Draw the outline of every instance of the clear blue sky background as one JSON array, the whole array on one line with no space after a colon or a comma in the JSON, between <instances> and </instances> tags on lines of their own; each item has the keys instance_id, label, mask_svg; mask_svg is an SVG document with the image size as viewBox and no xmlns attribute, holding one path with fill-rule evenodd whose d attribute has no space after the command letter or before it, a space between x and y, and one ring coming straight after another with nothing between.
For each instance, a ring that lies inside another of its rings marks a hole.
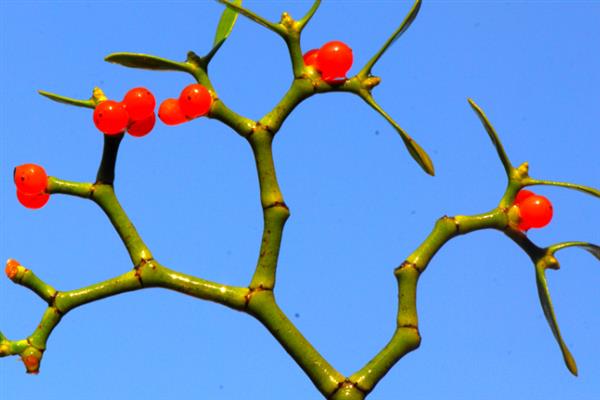
<instances>
[{"instance_id":1,"label":"clear blue sky background","mask_svg":"<svg viewBox=\"0 0 600 400\"><path fill-rule=\"evenodd\" d=\"M397 292L392 270L424 239L439 216L485 212L496 205L506 186L502 168L487 135L465 99L472 96L490 115L514 164L530 161L532 176L599 186L600 112L600 1L425 1L416 21L373 70L384 80L374 93L377 100L431 155L438 175L432 178L418 168L391 127L356 97L342 94L321 95L303 103L282 127L274 146L281 187L292 213L284 236L276 293L282 307L320 352L346 375L356 371L386 343L394 330ZM36 94L37 88L86 99L95 85L117 100L131 87L148 86L160 100L175 96L192 80L188 75L127 69L103 62L103 57L115 51L135 51L181 60L190 48L201 54L209 49L222 7L213 1L3 1L0 5L0 257L17 259L59 290L73 289L118 275L130 268L128 257L107 219L92 202L56 195L41 211L26 210L17 203L12 182L12 167L31 161L44 166L49 174L68 180L93 181L101 152L102 136L92 125L91 111L53 103ZM558 255L563 269L547 273L562 333L578 362L580 378L570 376L543 316L536 292L533 269L526 255L499 232L485 231L454 239L440 251L419 282L419 306L422 347L402 360L376 388L370 399L600 399L600 265L587 253L573 248ZM0 398L4 399L318 399L321 395L264 328L247 315L165 290L151 289L117 296L75 310L53 331L39 376L28 376L17 357L0 359ZM215 121L201 119L173 128L160 124L143 140L126 136L119 155L116 187L121 202L158 259L171 268L228 284L243 285L249 282L257 256L262 224L254 165L248 143ZM286 49L279 37L242 18L211 66L211 76L221 98L238 112L256 119L268 111L288 88L291 75ZM303 37L305 51L334 39L346 41L354 50L356 72L399 24L412 3L405 1L347 1L325 1ZM550 187L536 190L552 199L556 216L549 227L529 234L540 246L571 239L600 242L598 200L574 191ZM27 337L38 323L45 306L32 292L0 279L0 329L11 339ZM284 10L299 18L312 3L305 1L247 1L247 7L275 21Z\"/></svg>"}]
</instances>

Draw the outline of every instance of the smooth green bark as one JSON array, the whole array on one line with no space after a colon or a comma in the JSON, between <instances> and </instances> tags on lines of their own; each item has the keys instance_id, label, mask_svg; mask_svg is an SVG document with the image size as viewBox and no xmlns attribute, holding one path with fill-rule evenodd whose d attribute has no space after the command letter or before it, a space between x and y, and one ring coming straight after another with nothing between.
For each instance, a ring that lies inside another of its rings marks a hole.
<instances>
[{"instance_id":1,"label":"smooth green bark","mask_svg":"<svg viewBox=\"0 0 600 400\"><path fill-rule=\"evenodd\" d=\"M15 274L8 274L14 282L31 290L48 304L39 324L29 338L9 341L0 331L0 356L20 355L26 363L28 372L36 373L50 334L67 313L80 306L122 293L149 288L163 288L217 303L248 314L260 321L307 375L321 394L327 399L363 400L403 356L418 348L421 342L416 304L418 280L438 251L453 237L484 229L495 229L503 232L529 255L535 265L538 290L544 313L557 340L570 370L576 374L576 365L561 337L550 299L544 273L547 268L559 268L553 253L567 247L582 247L600 259L600 247L586 242L565 242L543 248L536 245L517 229L519 216L513 204L516 195L523 187L533 185L551 185L575 189L600 198L600 190L580 185L529 178L527 162L514 169L488 117L473 100L469 100L493 143L508 178L506 190L497 207L486 213L470 216L441 217L428 236L394 271L398 289L396 328L387 344L359 370L347 377L335 369L312 345L278 306L274 292L285 223L290 215L277 179L273 153L273 140L292 111L302 102L314 95L332 92L347 92L358 96L390 123L399 134L411 155L427 173L434 175L433 164L426 152L377 103L370 92L381 82L379 78L371 75L371 70L384 53L406 30L414 20L422 3L417 0L402 23L357 75L333 85L323 81L316 69L304 65L300 43L302 31L319 7L321 0L316 0L303 18L297 21L285 12L279 23L270 22L236 3L219 0L231 11L242 15L276 33L283 38L289 52L294 78L288 90L270 112L257 121L245 117L230 109L219 96L209 77L208 65L231 31L236 17L230 13L222 19L211 51L203 58L190 51L185 61L181 62L150 55L133 53L117 53L107 56L107 61L134 68L184 72L209 89L214 100L208 116L223 123L249 142L255 160L263 215L263 234L254 273L248 287L238 287L209 281L168 268L155 259L118 201L114 186L119 145L124 135L105 136L102 155L95 183L72 182L50 177L46 189L47 193L69 195L91 200L102 209L120 237L131 258L132 268L113 278L81 288L59 292L23 266L18 266ZM79 107L93 108L106 97L97 87L90 100L78 100L46 92L39 93L55 101Z\"/></svg>"}]
</instances>

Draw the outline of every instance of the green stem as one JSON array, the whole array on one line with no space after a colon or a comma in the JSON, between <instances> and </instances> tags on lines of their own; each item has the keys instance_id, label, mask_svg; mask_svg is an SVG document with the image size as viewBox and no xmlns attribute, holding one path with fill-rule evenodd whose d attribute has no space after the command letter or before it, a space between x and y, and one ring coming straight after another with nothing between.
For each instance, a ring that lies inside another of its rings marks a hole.
<instances>
[{"instance_id":1,"label":"green stem","mask_svg":"<svg viewBox=\"0 0 600 400\"><path fill-rule=\"evenodd\" d=\"M94 191L94 184L90 183L84 183L61 180L61 179L54 177L49 177L48 182L47 188L47 192L51 194L63 194L75 196L88 199L91 199Z\"/></svg>"},{"instance_id":2,"label":"green stem","mask_svg":"<svg viewBox=\"0 0 600 400\"><path fill-rule=\"evenodd\" d=\"M61 320L62 314L58 311L56 307L52 306L47 308L43 315L41 322L38 325L33 333L28 339L28 343L35 348L42 351L46 349L47 341L51 333Z\"/></svg>"},{"instance_id":3,"label":"green stem","mask_svg":"<svg viewBox=\"0 0 600 400\"><path fill-rule=\"evenodd\" d=\"M157 263L153 262L148 264L142 271L141 275L144 285L164 288L169 289L201 299L215 302L240 311L245 309L247 301L247 296L250 290L246 288L231 286L209 281L169 269Z\"/></svg>"},{"instance_id":4,"label":"green stem","mask_svg":"<svg viewBox=\"0 0 600 400\"><path fill-rule=\"evenodd\" d=\"M320 355L316 349L304 337L276 304L272 290L254 290L249 296L248 312L259 320L271 333L308 376L319 391L326 397L335 392L339 386L344 381L344 377Z\"/></svg>"},{"instance_id":5,"label":"green stem","mask_svg":"<svg viewBox=\"0 0 600 400\"><path fill-rule=\"evenodd\" d=\"M12 341L8 339L0 333L0 357L5 357L7 356L21 354L29 345L26 339Z\"/></svg>"},{"instance_id":6,"label":"green stem","mask_svg":"<svg viewBox=\"0 0 600 400\"><path fill-rule=\"evenodd\" d=\"M94 284L81 288L69 291L62 291L57 294L54 304L59 311L65 314L71 310L82 305L108 297L114 296L123 293L136 290L142 288L141 282L138 278L136 270L131 270L119 276Z\"/></svg>"},{"instance_id":7,"label":"green stem","mask_svg":"<svg viewBox=\"0 0 600 400\"><path fill-rule=\"evenodd\" d=\"M369 393L383 377L403 356L419 347L421 339L418 329L418 319L416 306L417 286L420 275L426 268L433 257L446 242L459 235L483 229L504 229L507 224L507 215L498 208L487 213L473 216L467 216L443 217L437 221L431 233L422 243L395 271L398 287L398 308L396 329L391 339L383 349L361 369L349 377L349 381L364 393Z\"/></svg>"},{"instance_id":8,"label":"green stem","mask_svg":"<svg viewBox=\"0 0 600 400\"><path fill-rule=\"evenodd\" d=\"M252 132L256 124L256 122L248 118L242 116L236 113L225 105L221 99L216 99L211 107L208 117L218 120L228 126L241 136L244 137L248 137Z\"/></svg>"},{"instance_id":9,"label":"green stem","mask_svg":"<svg viewBox=\"0 0 600 400\"><path fill-rule=\"evenodd\" d=\"M301 78L304 73L304 65L303 56L300 44L300 37L299 32L292 32L295 34L291 34L286 37L285 40L289 52L292 65L293 72L295 78Z\"/></svg>"},{"instance_id":10,"label":"green stem","mask_svg":"<svg viewBox=\"0 0 600 400\"><path fill-rule=\"evenodd\" d=\"M274 135L278 132L285 120L294 109L298 105L304 100L311 96L314 92L313 86L310 80L306 79L295 79L290 87L283 97L275 107L259 121L259 124L265 127Z\"/></svg>"},{"instance_id":11,"label":"green stem","mask_svg":"<svg viewBox=\"0 0 600 400\"><path fill-rule=\"evenodd\" d=\"M17 269L17 273L11 278L13 282L21 285L31 290L35 293L41 298L45 301L50 304L53 300L57 293L56 289L49 285L44 282L39 278L30 270L20 265Z\"/></svg>"},{"instance_id":12,"label":"green stem","mask_svg":"<svg viewBox=\"0 0 600 400\"><path fill-rule=\"evenodd\" d=\"M255 158L259 182L264 225L259 256L255 272L250 284L250 288L272 289L275 284L275 277L284 225L290 214L289 210L284 201L276 176L272 152L272 143L273 137L271 133L263 129L257 129L249 138Z\"/></svg>"},{"instance_id":13,"label":"green stem","mask_svg":"<svg viewBox=\"0 0 600 400\"><path fill-rule=\"evenodd\" d=\"M92 198L102 209L108 217L122 240L135 267L144 261L153 259L152 254L141 238L136 229L119 203L115 195L113 187L109 185L101 184L103 185L95 185Z\"/></svg>"}]
</instances>

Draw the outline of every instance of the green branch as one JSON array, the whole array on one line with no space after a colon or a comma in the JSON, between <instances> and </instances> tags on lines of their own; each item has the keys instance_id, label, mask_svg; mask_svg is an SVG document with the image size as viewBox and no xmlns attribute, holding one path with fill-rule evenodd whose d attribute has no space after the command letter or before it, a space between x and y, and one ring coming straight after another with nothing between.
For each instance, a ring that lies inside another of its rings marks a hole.
<instances>
[{"instance_id":1,"label":"green branch","mask_svg":"<svg viewBox=\"0 0 600 400\"><path fill-rule=\"evenodd\" d=\"M327 398L335 392L344 379L343 375L327 362L297 329L277 305L271 290L255 290L250 295L248 305L248 312L259 320L277 340L308 376L319 391Z\"/></svg>"},{"instance_id":2,"label":"green branch","mask_svg":"<svg viewBox=\"0 0 600 400\"><path fill-rule=\"evenodd\" d=\"M274 288L276 271L284 226L290 214L289 210L284 201L276 176L272 152L272 143L273 137L272 133L259 126L249 138L255 159L260 189L260 193L264 224L260 250L256 268L250 284L250 288L257 288L270 289Z\"/></svg>"},{"instance_id":3,"label":"green branch","mask_svg":"<svg viewBox=\"0 0 600 400\"><path fill-rule=\"evenodd\" d=\"M102 209L108 217L124 244L134 265L136 266L153 258L152 254L142 239L134 226L116 198L113 187L108 185L95 185L92 198Z\"/></svg>"},{"instance_id":4,"label":"green branch","mask_svg":"<svg viewBox=\"0 0 600 400\"><path fill-rule=\"evenodd\" d=\"M421 339L418 328L418 322L416 302L418 279L436 253L451 239L459 235L465 234L484 229L504 229L508 223L506 214L498 208L487 213L471 216L443 217L437 221L431 233L422 243L395 271L398 287L398 308L396 329L391 339L381 351L362 368L350 376L349 381L364 393L369 393L387 373L403 356L419 347Z\"/></svg>"},{"instance_id":5,"label":"green branch","mask_svg":"<svg viewBox=\"0 0 600 400\"><path fill-rule=\"evenodd\" d=\"M145 244L131 221L121 206L117 199L112 185L102 184L80 183L61 180L51 176L48 181L47 191L51 194L57 193L71 195L92 200L99 205L108 217L124 244L134 265L138 265L153 258L151 252Z\"/></svg>"},{"instance_id":6,"label":"green branch","mask_svg":"<svg viewBox=\"0 0 600 400\"><path fill-rule=\"evenodd\" d=\"M16 271L12 271L8 276L13 282L29 289L35 293L46 302L50 304L53 300L57 293L57 291L51 286L47 284L40 279L30 270L18 264Z\"/></svg>"}]
</instances>

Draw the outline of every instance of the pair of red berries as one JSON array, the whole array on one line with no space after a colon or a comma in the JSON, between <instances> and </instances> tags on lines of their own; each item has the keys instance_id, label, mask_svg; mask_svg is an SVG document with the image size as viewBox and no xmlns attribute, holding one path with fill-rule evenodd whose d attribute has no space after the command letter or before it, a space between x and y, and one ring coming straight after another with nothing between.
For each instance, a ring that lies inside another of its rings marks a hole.
<instances>
[{"instance_id":1,"label":"pair of red berries","mask_svg":"<svg viewBox=\"0 0 600 400\"><path fill-rule=\"evenodd\" d=\"M43 168L34 164L25 164L17 167L14 170L13 178L17 189L17 197L20 203L27 208L36 209L43 207L48 201L50 195L46 191L48 176Z\"/></svg>"},{"instance_id":2,"label":"pair of red berries","mask_svg":"<svg viewBox=\"0 0 600 400\"><path fill-rule=\"evenodd\" d=\"M553 208L551 202L546 197L538 195L528 190L520 190L516 196L514 204L519 210L520 219L518 227L521 230L525 231L531 228L540 228L546 226L551 221L553 214Z\"/></svg>"},{"instance_id":3,"label":"pair of red berries","mask_svg":"<svg viewBox=\"0 0 600 400\"><path fill-rule=\"evenodd\" d=\"M168 125L177 125L195 118L207 115L213 102L213 99L208 89L200 84L191 84L183 89L178 99L172 98L167 99L160 104L158 115L162 122Z\"/></svg>"},{"instance_id":4,"label":"pair of red berries","mask_svg":"<svg viewBox=\"0 0 600 400\"><path fill-rule=\"evenodd\" d=\"M325 44L319 49L314 49L310 50L304 54L303 59L306 66L313 66L320 72L323 80L330 84L341 83L346 80L346 74L351 68L353 61L353 56L351 48L341 41L332 41Z\"/></svg>"},{"instance_id":5,"label":"pair of red berries","mask_svg":"<svg viewBox=\"0 0 600 400\"><path fill-rule=\"evenodd\" d=\"M122 102L118 102L111 100L107 100L100 103L95 107L93 118L96 127L105 134L110 135L114 135L122 133L126 131L133 136L138 137L144 136L152 130L156 121L156 117L154 110L156 103L154 96L148 89L142 87L138 87L127 92Z\"/></svg>"}]
</instances>

